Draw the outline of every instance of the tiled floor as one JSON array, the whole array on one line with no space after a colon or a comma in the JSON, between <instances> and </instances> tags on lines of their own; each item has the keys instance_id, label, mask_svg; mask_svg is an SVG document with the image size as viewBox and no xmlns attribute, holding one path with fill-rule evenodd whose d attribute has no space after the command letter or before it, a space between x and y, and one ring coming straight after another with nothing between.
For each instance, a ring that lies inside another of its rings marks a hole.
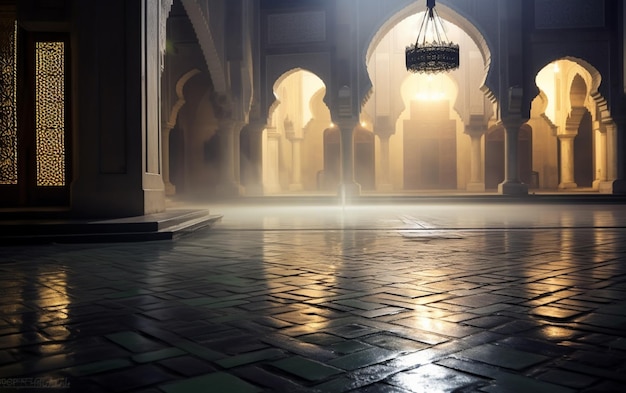
<instances>
[{"instance_id":1,"label":"tiled floor","mask_svg":"<svg viewBox=\"0 0 626 393\"><path fill-rule=\"evenodd\" d=\"M174 242L62 245L0 248L0 392L40 385L41 391L104 392L367 392L551 392L623 392L626 385L626 205L551 205L515 204L493 205L471 203L459 205L321 206L290 207L210 206L211 212L225 214L222 223Z\"/></svg>"}]
</instances>

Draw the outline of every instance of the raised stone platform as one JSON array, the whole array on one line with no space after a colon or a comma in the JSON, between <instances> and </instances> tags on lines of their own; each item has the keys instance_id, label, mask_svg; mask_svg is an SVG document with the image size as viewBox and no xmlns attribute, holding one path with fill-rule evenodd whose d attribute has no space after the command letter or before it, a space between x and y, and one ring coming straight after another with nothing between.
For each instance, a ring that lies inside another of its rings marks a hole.
<instances>
[{"instance_id":1,"label":"raised stone platform","mask_svg":"<svg viewBox=\"0 0 626 393\"><path fill-rule=\"evenodd\" d=\"M198 209L172 209L165 212L141 216L113 219L78 219L64 218L61 213L52 211L47 214L11 213L5 213L0 221L0 245L36 244L49 243L86 243L109 242L128 242L162 240L171 240L199 229L212 225L221 219L221 215L210 214L208 210Z\"/></svg>"}]
</instances>

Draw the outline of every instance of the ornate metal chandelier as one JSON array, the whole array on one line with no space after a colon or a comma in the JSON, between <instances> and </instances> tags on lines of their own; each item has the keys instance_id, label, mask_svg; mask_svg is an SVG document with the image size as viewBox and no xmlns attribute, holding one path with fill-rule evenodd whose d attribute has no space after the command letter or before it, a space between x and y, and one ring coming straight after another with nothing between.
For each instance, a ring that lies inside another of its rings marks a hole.
<instances>
[{"instance_id":1,"label":"ornate metal chandelier","mask_svg":"<svg viewBox=\"0 0 626 393\"><path fill-rule=\"evenodd\" d=\"M415 45L409 45L406 49L406 67L408 71L418 73L432 73L447 72L455 69L459 67L459 45L455 44L448 40L443 22L435 9L435 0L427 0L427 10L422 21ZM427 42L428 31L432 31L432 41Z\"/></svg>"}]
</instances>

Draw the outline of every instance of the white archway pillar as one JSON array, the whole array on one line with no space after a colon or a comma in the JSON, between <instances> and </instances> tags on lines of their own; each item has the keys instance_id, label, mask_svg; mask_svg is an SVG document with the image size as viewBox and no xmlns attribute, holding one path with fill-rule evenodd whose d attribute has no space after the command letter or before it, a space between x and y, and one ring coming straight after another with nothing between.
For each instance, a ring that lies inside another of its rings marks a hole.
<instances>
[{"instance_id":1,"label":"white archway pillar","mask_svg":"<svg viewBox=\"0 0 626 393\"><path fill-rule=\"evenodd\" d=\"M602 184L607 182L607 137L606 130L603 128L601 123L596 121L593 125L593 128L596 135L596 140L597 142L595 152L596 177L593 183L593 188L601 192Z\"/></svg>"},{"instance_id":2,"label":"white archway pillar","mask_svg":"<svg viewBox=\"0 0 626 393\"><path fill-rule=\"evenodd\" d=\"M393 190L393 185L391 180L391 176L390 147L389 142L392 134L388 132L378 132L375 134L379 137L380 145L380 151L381 179L380 183L375 186L378 191L383 191L388 192Z\"/></svg>"},{"instance_id":3,"label":"white archway pillar","mask_svg":"<svg viewBox=\"0 0 626 393\"><path fill-rule=\"evenodd\" d=\"M281 134L277 131L276 127L269 127L266 129L267 143L266 154L264 162L264 184L264 188L267 193L279 193L281 190L279 175L280 167L280 144Z\"/></svg>"},{"instance_id":4,"label":"white archway pillar","mask_svg":"<svg viewBox=\"0 0 626 393\"><path fill-rule=\"evenodd\" d=\"M606 131L607 157L607 180L612 181L616 180L618 178L617 157L617 129L614 123L608 123L605 125Z\"/></svg>"},{"instance_id":5,"label":"white archway pillar","mask_svg":"<svg viewBox=\"0 0 626 393\"><path fill-rule=\"evenodd\" d=\"M291 143L292 159L292 163L291 182L288 188L292 191L303 191L302 176L302 168L301 162L302 158L301 153L301 144L304 138L296 136L288 136L287 137Z\"/></svg>"},{"instance_id":6,"label":"white archway pillar","mask_svg":"<svg viewBox=\"0 0 626 393\"><path fill-rule=\"evenodd\" d=\"M577 188L574 177L574 139L577 135L570 133L558 135L560 146L560 164L561 180L559 184L559 189L570 189Z\"/></svg>"}]
</instances>

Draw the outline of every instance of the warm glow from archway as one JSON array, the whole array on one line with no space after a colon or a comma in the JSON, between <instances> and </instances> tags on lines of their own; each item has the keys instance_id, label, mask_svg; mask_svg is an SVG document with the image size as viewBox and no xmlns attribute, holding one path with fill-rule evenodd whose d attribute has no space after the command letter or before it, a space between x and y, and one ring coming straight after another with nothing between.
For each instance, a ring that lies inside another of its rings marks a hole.
<instances>
[{"instance_id":1,"label":"warm glow from archway","mask_svg":"<svg viewBox=\"0 0 626 393\"><path fill-rule=\"evenodd\" d=\"M569 93L573 78L577 75L581 75L589 87L592 83L592 78L588 71L576 63L570 60L557 60L545 66L536 76L536 86L543 92L547 98L547 105L545 110L545 114L555 125L562 125L559 119L566 118L571 108L571 105Z\"/></svg>"},{"instance_id":2,"label":"warm glow from archway","mask_svg":"<svg viewBox=\"0 0 626 393\"><path fill-rule=\"evenodd\" d=\"M454 102L458 93L456 85L448 74L438 74L434 75L418 74L412 74L405 82L402 87L402 95L409 101L413 100L424 101L441 101L446 100Z\"/></svg>"}]
</instances>

